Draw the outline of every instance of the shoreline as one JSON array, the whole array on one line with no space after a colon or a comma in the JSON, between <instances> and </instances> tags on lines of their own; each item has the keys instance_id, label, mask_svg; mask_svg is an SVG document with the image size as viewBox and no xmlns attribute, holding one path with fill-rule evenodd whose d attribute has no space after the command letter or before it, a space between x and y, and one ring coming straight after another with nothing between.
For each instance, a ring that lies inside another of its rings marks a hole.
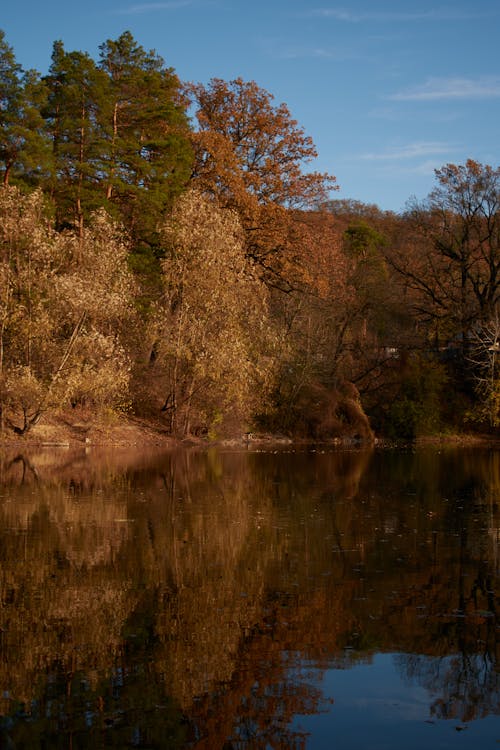
<instances>
[{"instance_id":1,"label":"shoreline","mask_svg":"<svg viewBox=\"0 0 500 750\"><path fill-rule=\"evenodd\" d=\"M259 449L265 448L274 449L327 446L331 448L398 449L429 447L481 447L500 448L500 435L460 433L421 437L413 441L401 441L376 437L374 441L359 440L348 437L335 437L328 440L317 440L286 436L282 434L254 433L249 432L235 437L210 440L203 438L191 437L180 439L167 434L160 422L128 415L110 415L99 417L89 411L78 414L66 412L46 417L25 436L16 435L11 430L0 433L0 449L38 449L42 448L87 449L93 448L110 449L149 450L153 449L170 450L189 448L209 449L213 447Z\"/></svg>"}]
</instances>

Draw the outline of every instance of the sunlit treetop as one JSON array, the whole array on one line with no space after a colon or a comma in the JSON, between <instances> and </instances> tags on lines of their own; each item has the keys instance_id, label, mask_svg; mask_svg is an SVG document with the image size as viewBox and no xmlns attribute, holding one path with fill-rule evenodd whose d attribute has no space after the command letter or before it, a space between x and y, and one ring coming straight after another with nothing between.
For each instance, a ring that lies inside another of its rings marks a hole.
<instances>
[{"instance_id":1,"label":"sunlit treetop","mask_svg":"<svg viewBox=\"0 0 500 750\"><path fill-rule=\"evenodd\" d=\"M246 82L239 78L228 82L214 77L206 87L198 83L187 88L197 108L196 114L199 126L196 177L219 193L232 195L238 201L237 191L246 191L262 204L274 203L288 207L308 207L326 199L330 190L335 187L335 178L328 174L304 171L316 157L317 152L312 140L292 117L286 104L273 105L273 96L252 81Z\"/></svg>"}]
</instances>

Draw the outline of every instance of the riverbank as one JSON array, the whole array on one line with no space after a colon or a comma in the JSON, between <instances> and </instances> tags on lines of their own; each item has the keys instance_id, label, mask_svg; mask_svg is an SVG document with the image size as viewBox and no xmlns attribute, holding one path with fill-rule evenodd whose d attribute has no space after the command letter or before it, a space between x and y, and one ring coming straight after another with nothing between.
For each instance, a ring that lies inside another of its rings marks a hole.
<instances>
[{"instance_id":1,"label":"riverbank","mask_svg":"<svg viewBox=\"0 0 500 750\"><path fill-rule=\"evenodd\" d=\"M280 434L250 433L210 442L203 438L176 439L169 435L160 420L146 419L125 414L107 413L99 415L90 410L79 409L46 416L25 435L17 435L9 429L0 434L0 447L10 448L47 447L63 447L72 448L91 447L139 449L171 449L182 446L194 446L205 447L211 444L221 444L227 446L267 447L294 446L312 444L311 440L297 439ZM418 438L414 443L406 443L377 437L373 443L365 443L380 448L393 448L409 446L451 446L464 447L485 446L500 447L500 436L469 433L456 433ZM340 446L366 444L349 438L338 438L321 442Z\"/></svg>"},{"instance_id":2,"label":"riverbank","mask_svg":"<svg viewBox=\"0 0 500 750\"><path fill-rule=\"evenodd\" d=\"M10 429L4 431L0 437L0 445L7 447L29 447L66 447L73 448L94 446L128 448L155 447L173 448L177 443L165 430L161 424L124 414L106 413L98 415L90 410L81 409L79 410L70 410L53 415L47 415L25 435L17 435Z\"/></svg>"}]
</instances>

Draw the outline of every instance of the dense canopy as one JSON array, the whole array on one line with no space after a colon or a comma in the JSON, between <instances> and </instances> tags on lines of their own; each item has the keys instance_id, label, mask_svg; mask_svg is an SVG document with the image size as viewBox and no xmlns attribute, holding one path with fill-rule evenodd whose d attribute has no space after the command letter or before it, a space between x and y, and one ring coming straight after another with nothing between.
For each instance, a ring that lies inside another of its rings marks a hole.
<instances>
[{"instance_id":1,"label":"dense canopy","mask_svg":"<svg viewBox=\"0 0 500 750\"><path fill-rule=\"evenodd\" d=\"M350 200L334 200L335 177L313 171L316 147L286 107L253 81L211 79L207 84L183 82L154 50L147 51L127 32L102 43L97 61L84 51L66 51L63 41L55 41L48 75L22 69L4 35L0 34L0 428L25 434L48 413L86 409L145 417L171 435L213 438L267 430L310 439L373 439L373 434L410 438L447 429L495 430L500 423L500 380L498 371L500 270L500 168L473 162L436 169L436 186L425 201L410 203L401 216Z\"/></svg>"}]
</instances>

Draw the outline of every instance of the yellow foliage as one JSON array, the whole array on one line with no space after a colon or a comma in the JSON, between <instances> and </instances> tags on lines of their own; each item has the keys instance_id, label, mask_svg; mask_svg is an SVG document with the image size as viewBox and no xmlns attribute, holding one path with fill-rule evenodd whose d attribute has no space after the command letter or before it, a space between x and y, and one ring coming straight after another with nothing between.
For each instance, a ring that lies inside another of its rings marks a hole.
<instances>
[{"instance_id":1,"label":"yellow foliage","mask_svg":"<svg viewBox=\"0 0 500 750\"><path fill-rule=\"evenodd\" d=\"M102 211L97 212L81 237L73 232L56 233L45 214L43 196L39 190L25 196L16 188L3 187L0 191L0 375L2 379L2 410L7 422L23 433L28 430L47 408L60 405L68 401L86 400L111 405L123 402L127 395L130 367L129 356L120 340L123 325L131 320L134 284L127 266L128 248L122 230Z\"/></svg>"},{"instance_id":2,"label":"yellow foliage","mask_svg":"<svg viewBox=\"0 0 500 750\"><path fill-rule=\"evenodd\" d=\"M195 191L190 191L178 200L171 219L163 228L163 236L171 252L163 262L165 305L158 312L158 329L161 340L161 356L165 371L166 389L171 405L172 429L179 429L179 407L184 413L184 432L189 431L189 413L195 400L204 414L203 431L213 421L215 414L233 410L245 419L264 392L263 383L264 368L259 344L265 341L269 324L266 286L258 279L253 267L245 256L242 230L237 216L232 210L219 208L216 202Z\"/></svg>"}]
</instances>

